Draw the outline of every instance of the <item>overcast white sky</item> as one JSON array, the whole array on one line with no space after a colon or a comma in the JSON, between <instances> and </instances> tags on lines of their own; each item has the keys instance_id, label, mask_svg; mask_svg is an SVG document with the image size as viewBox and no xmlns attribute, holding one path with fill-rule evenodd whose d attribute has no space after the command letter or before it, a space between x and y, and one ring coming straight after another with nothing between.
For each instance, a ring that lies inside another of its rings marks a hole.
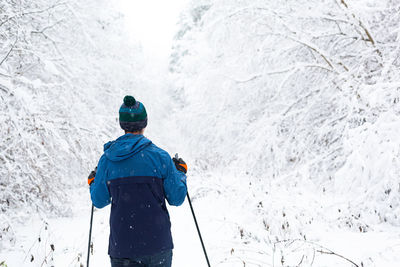
<instances>
[{"instance_id":1,"label":"overcast white sky","mask_svg":"<svg viewBox=\"0 0 400 267\"><path fill-rule=\"evenodd\" d=\"M126 16L127 26L132 33L132 37L142 43L145 53L148 54L159 57L168 57L173 37L177 30L176 24L178 21L179 15L185 4L189 0L120 0L123 12Z\"/></svg>"}]
</instances>

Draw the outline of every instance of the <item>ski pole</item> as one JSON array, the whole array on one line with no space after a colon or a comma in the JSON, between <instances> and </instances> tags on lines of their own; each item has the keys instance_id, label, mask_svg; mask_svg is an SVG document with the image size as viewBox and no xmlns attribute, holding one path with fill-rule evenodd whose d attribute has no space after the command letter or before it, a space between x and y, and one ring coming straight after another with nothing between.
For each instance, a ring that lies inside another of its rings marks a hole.
<instances>
[{"instance_id":1,"label":"ski pole","mask_svg":"<svg viewBox=\"0 0 400 267\"><path fill-rule=\"evenodd\" d=\"M87 267L89 267L89 259L90 255L91 239L92 230L93 216L94 210L94 206L92 203L91 214L90 224L89 235L88 247L87 260Z\"/></svg>"},{"instance_id":2,"label":"ski pole","mask_svg":"<svg viewBox=\"0 0 400 267\"><path fill-rule=\"evenodd\" d=\"M190 207L194 220L197 230L201 243L205 256L208 266L209 267L210 267L210 265L206 250L202 237L200 231L195 214L192 205L188 191L187 192L187 197Z\"/></svg>"}]
</instances>

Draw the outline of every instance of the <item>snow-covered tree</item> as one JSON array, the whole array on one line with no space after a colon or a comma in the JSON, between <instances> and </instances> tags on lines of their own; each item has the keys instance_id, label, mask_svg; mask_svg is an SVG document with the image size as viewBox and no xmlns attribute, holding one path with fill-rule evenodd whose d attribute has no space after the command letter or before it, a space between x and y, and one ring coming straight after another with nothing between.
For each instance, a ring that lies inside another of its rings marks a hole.
<instances>
[{"instance_id":1,"label":"snow-covered tree","mask_svg":"<svg viewBox=\"0 0 400 267\"><path fill-rule=\"evenodd\" d=\"M14 241L13 224L33 214L38 213L45 217L50 214L65 215L70 213L69 204L81 186L81 194L87 193L85 183L86 177L97 161L102 149L101 144L113 138L117 128L116 111L119 106L122 93L138 87L139 79L135 73L142 68L143 60L138 54L140 47L126 39L123 17L116 9L116 1L60 1L56 0L30 1L5 0L0 2L0 134L1 138L0 147L0 240Z\"/></svg>"},{"instance_id":2,"label":"snow-covered tree","mask_svg":"<svg viewBox=\"0 0 400 267\"><path fill-rule=\"evenodd\" d=\"M177 35L170 68L176 78L180 107L177 113L186 142L197 149L188 151L204 172L219 170L231 181L223 180L224 184L233 183L234 177L238 177L239 196L246 199L244 209L252 202L254 208L264 206L253 213L260 227L249 230L250 239L271 243L277 240L298 238L305 239L304 234L312 229L314 220L327 222L324 227L348 227L354 231L368 231L381 222L399 226L399 167L400 139L395 137L400 128L399 82L399 7L399 1L345 0L302 1L295 0L269 1L247 1L223 0L219 1L192 1L187 11L181 18L181 30ZM251 182L247 189L243 189L244 181ZM259 234L261 227L267 230L265 235ZM282 209L286 215L282 217Z\"/></svg>"}]
</instances>

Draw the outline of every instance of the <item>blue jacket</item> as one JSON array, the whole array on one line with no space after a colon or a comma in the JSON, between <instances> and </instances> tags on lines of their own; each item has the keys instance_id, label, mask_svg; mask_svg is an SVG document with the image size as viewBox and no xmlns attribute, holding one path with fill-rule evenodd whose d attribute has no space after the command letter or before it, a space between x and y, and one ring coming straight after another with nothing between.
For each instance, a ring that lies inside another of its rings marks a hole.
<instances>
[{"instance_id":1,"label":"blue jacket","mask_svg":"<svg viewBox=\"0 0 400 267\"><path fill-rule=\"evenodd\" d=\"M116 258L131 258L136 256L149 255L174 248L170 229L171 225L168 211L166 206L165 199L172 205L178 206L182 204L186 195L186 178L185 174L177 170L169 154L156 146L148 139L141 135L126 134L111 142L104 145L104 153L99 161L96 175L93 183L90 188L92 202L96 208L102 208L111 203L109 249L109 255Z\"/></svg>"}]
</instances>

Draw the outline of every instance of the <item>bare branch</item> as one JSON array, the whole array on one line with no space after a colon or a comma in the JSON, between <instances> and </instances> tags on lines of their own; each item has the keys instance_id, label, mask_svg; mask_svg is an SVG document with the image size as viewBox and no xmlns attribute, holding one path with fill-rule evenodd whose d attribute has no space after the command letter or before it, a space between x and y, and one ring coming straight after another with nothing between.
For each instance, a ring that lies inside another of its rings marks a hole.
<instances>
[{"instance_id":1,"label":"bare branch","mask_svg":"<svg viewBox=\"0 0 400 267\"><path fill-rule=\"evenodd\" d=\"M60 20L58 21L52 25L47 26L42 29L43 30L37 31L31 31L31 33L42 34L47 30L53 28L59 24L65 21L66 20Z\"/></svg>"},{"instance_id":2,"label":"bare branch","mask_svg":"<svg viewBox=\"0 0 400 267\"><path fill-rule=\"evenodd\" d=\"M9 93L8 89L6 89L8 88L0 84L0 89L6 93Z\"/></svg>"},{"instance_id":3,"label":"bare branch","mask_svg":"<svg viewBox=\"0 0 400 267\"><path fill-rule=\"evenodd\" d=\"M319 247L320 249L315 251L322 254L333 255L343 259L354 265L356 267L361 267L353 261L348 258L333 251L329 249L314 242L301 239L287 239L285 240L279 240L275 242L274 243L274 250L276 245L277 244L281 243L282 244L286 244L290 242L290 244L296 242L301 242L312 245L312 246Z\"/></svg>"},{"instance_id":4,"label":"bare branch","mask_svg":"<svg viewBox=\"0 0 400 267\"><path fill-rule=\"evenodd\" d=\"M26 12L22 13L21 16L29 15L32 14L36 14L43 13L50 10L55 8L59 6L66 5L68 4L65 2L60 2L62 3L58 3L51 6L47 8L42 10L38 10Z\"/></svg>"},{"instance_id":5,"label":"bare branch","mask_svg":"<svg viewBox=\"0 0 400 267\"><path fill-rule=\"evenodd\" d=\"M311 96L320 92L320 89L318 89L316 90L311 92L302 97L301 97L298 99L285 110L282 114L282 116L286 116L292 109L294 107L305 99L309 98Z\"/></svg>"},{"instance_id":6,"label":"bare branch","mask_svg":"<svg viewBox=\"0 0 400 267\"><path fill-rule=\"evenodd\" d=\"M363 30L367 36L369 41L375 46L375 41L374 39L367 28L366 27L361 20L362 19L357 18L357 16L353 13L351 13L351 16L356 20L357 20L359 25ZM340 0L342 5L347 9L349 9L349 7L345 0Z\"/></svg>"},{"instance_id":7,"label":"bare branch","mask_svg":"<svg viewBox=\"0 0 400 267\"><path fill-rule=\"evenodd\" d=\"M361 267L359 265L355 263L351 260L341 255L329 250L329 251L318 250L316 251L322 254L333 255L341 258L349 262L355 266L357 267Z\"/></svg>"},{"instance_id":8,"label":"bare branch","mask_svg":"<svg viewBox=\"0 0 400 267\"><path fill-rule=\"evenodd\" d=\"M262 75L260 74L256 74L258 75L255 75L249 78L243 80L231 79L233 80L237 83L246 83L257 79L261 77Z\"/></svg>"},{"instance_id":9,"label":"bare branch","mask_svg":"<svg viewBox=\"0 0 400 267\"><path fill-rule=\"evenodd\" d=\"M17 16L15 15L10 17L9 17L0 23L0 27L4 24L13 19Z\"/></svg>"},{"instance_id":10,"label":"bare branch","mask_svg":"<svg viewBox=\"0 0 400 267\"><path fill-rule=\"evenodd\" d=\"M0 64L0 66L5 62L13 50L16 45L18 40L18 36L17 36L15 41L6 55L1 61Z\"/></svg>"}]
</instances>

